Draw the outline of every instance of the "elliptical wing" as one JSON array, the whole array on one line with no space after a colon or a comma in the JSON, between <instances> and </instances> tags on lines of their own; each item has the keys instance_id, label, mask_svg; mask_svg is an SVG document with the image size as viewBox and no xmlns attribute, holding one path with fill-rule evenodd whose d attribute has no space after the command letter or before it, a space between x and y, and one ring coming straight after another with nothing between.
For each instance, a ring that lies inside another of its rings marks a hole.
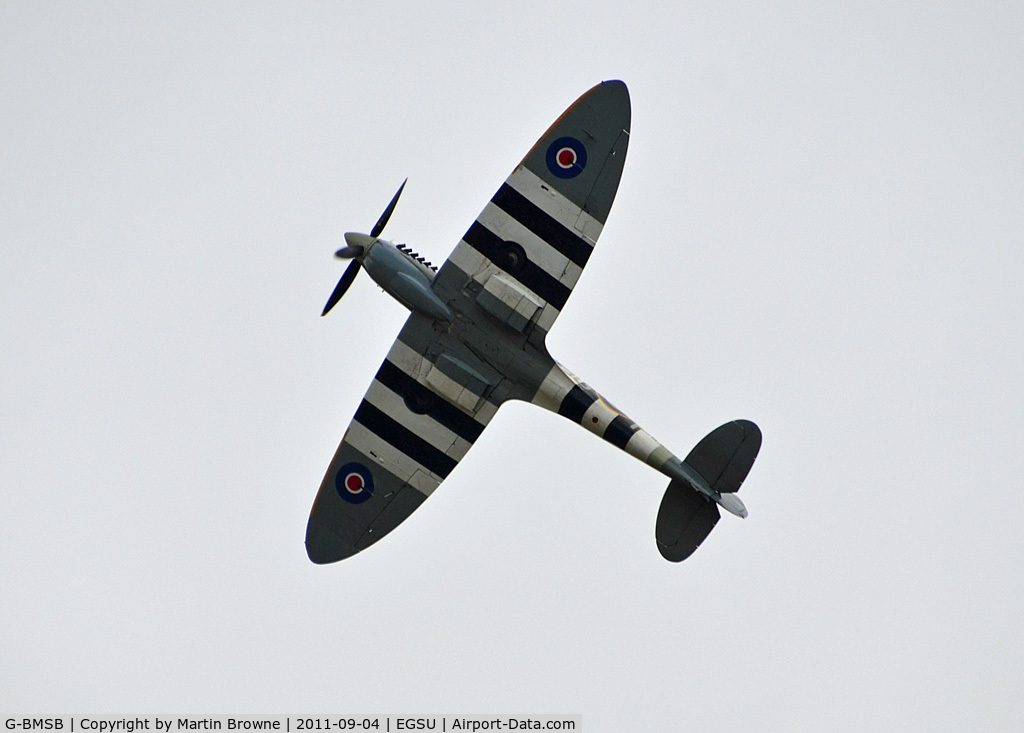
<instances>
[{"instance_id":1,"label":"elliptical wing","mask_svg":"<svg viewBox=\"0 0 1024 733\"><path fill-rule=\"evenodd\" d=\"M344 559L371 545L403 522L447 477L472 446L498 408L483 395L487 384L477 384L440 358L433 361L425 355L444 353L444 344L438 344L428 319L414 313L407 321L369 387L325 475L309 517L305 541L308 556L314 563L329 563Z\"/></svg>"},{"instance_id":2,"label":"elliptical wing","mask_svg":"<svg viewBox=\"0 0 1024 733\"><path fill-rule=\"evenodd\" d=\"M432 288L444 300L454 299L475 288L485 287L495 273L502 273L532 306L526 313L530 341L541 344L576 284L602 230L617 191L628 146L631 110L627 86L621 81L607 81L596 86L579 98L545 133L490 200L440 270Z\"/></svg>"}]
</instances>

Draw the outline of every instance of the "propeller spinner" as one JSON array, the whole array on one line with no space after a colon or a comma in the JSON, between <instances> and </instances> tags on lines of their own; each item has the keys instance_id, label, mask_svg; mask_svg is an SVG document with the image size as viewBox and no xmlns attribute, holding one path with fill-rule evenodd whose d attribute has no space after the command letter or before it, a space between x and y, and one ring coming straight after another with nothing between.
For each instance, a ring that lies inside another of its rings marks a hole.
<instances>
[{"instance_id":1,"label":"propeller spinner","mask_svg":"<svg viewBox=\"0 0 1024 733\"><path fill-rule=\"evenodd\" d=\"M351 232L345 234L346 246L334 254L340 259L353 259L341 277L328 300L321 315L325 316L338 302L353 282L361 267L360 259L382 232L393 212L406 183L407 178L401 185L372 229L369 235Z\"/></svg>"}]
</instances>

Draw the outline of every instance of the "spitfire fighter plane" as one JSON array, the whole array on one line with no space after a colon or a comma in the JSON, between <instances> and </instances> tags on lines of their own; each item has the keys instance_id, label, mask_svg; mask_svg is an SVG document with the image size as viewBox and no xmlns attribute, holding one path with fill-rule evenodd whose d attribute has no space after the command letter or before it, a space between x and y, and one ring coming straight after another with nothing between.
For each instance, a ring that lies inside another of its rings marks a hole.
<instances>
[{"instance_id":1,"label":"spitfire fighter plane","mask_svg":"<svg viewBox=\"0 0 1024 733\"><path fill-rule=\"evenodd\" d=\"M719 508L744 518L748 512L736 493L751 468L761 445L761 434L754 422L734 420L709 433L682 461L547 353L545 341L591 254L607 218L619 184L629 140L630 104L626 85L619 80L600 83L581 97L553 124L499 188L439 270L405 246L379 239L406 183L401 186L369 234L347 233L337 257L351 261L322 312L331 311L362 269L411 312L361 402L321 484L309 518L304 544L313 563L335 562L363 550L394 529L431 495L464 457L503 403L515 399L533 403L570 419L670 478L656 521L656 546L667 560L678 562L692 554L720 519Z\"/></svg>"}]
</instances>

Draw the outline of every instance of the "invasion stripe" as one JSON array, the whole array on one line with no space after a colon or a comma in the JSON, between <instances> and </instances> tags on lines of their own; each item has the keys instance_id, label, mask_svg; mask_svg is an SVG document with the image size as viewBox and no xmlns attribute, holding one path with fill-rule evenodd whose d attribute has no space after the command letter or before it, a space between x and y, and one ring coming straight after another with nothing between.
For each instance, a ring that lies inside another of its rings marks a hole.
<instances>
[{"instance_id":1,"label":"invasion stripe","mask_svg":"<svg viewBox=\"0 0 1024 733\"><path fill-rule=\"evenodd\" d=\"M558 310L562 309L572 291L533 262L528 260L522 271L517 275L509 274ZM475 221L462 239L496 265L501 267L498 261L503 240L477 221Z\"/></svg>"},{"instance_id":2,"label":"invasion stripe","mask_svg":"<svg viewBox=\"0 0 1024 733\"><path fill-rule=\"evenodd\" d=\"M603 435L602 438L623 450L632 437L640 428L631 421L618 414L608 425Z\"/></svg>"},{"instance_id":3,"label":"invasion stripe","mask_svg":"<svg viewBox=\"0 0 1024 733\"><path fill-rule=\"evenodd\" d=\"M461 410L426 388L385 358L375 378L376 380L396 393L413 402L426 403L431 400L435 405L425 413L451 431L471 444L479 437L485 427Z\"/></svg>"},{"instance_id":4,"label":"invasion stripe","mask_svg":"<svg viewBox=\"0 0 1024 733\"><path fill-rule=\"evenodd\" d=\"M492 202L488 202L477 218L478 222L505 240L516 242L522 245L529 255L530 260L534 262L553 277L571 289L578 282L583 269L554 248L529 229ZM468 246L462 249L471 250Z\"/></svg>"},{"instance_id":5,"label":"invasion stripe","mask_svg":"<svg viewBox=\"0 0 1024 733\"><path fill-rule=\"evenodd\" d=\"M397 394L376 380L373 380L364 398L368 402L386 414L416 435L456 460L461 460L473 445L464 440L427 414L418 413L410 409L401 395Z\"/></svg>"},{"instance_id":6,"label":"invasion stripe","mask_svg":"<svg viewBox=\"0 0 1024 733\"><path fill-rule=\"evenodd\" d=\"M457 464L455 460L417 436L399 423L364 399L353 419L428 470L443 478L447 477Z\"/></svg>"},{"instance_id":7,"label":"invasion stripe","mask_svg":"<svg viewBox=\"0 0 1024 733\"><path fill-rule=\"evenodd\" d=\"M383 475L382 480L390 482L389 476L406 483L427 495L440 484L442 479L429 471L395 447L357 421L353 421L349 426L344 445L353 447L357 461L359 455L366 458L360 461L367 466L377 465ZM377 469L373 469L376 482L379 475Z\"/></svg>"},{"instance_id":8,"label":"invasion stripe","mask_svg":"<svg viewBox=\"0 0 1024 733\"><path fill-rule=\"evenodd\" d=\"M603 228L603 223L569 199L562 193L552 188L540 177L525 166L521 166L505 181L542 210L564 226L585 239L590 245L594 245Z\"/></svg>"},{"instance_id":9,"label":"invasion stripe","mask_svg":"<svg viewBox=\"0 0 1024 733\"><path fill-rule=\"evenodd\" d=\"M432 367L432 362L425 358L421 352L426 350L428 344L434 342L436 337L429 327L425 328L424 317L410 318L394 343L386 358L406 374L419 374ZM485 401L470 415L478 424L486 426L497 412L498 405L490 401ZM462 247L461 243L455 250L470 253L476 258L483 257L469 246ZM458 268L451 268L453 273L458 272ZM413 346L402 340L407 339Z\"/></svg>"},{"instance_id":10,"label":"invasion stripe","mask_svg":"<svg viewBox=\"0 0 1024 733\"><path fill-rule=\"evenodd\" d=\"M592 251L592 246L530 201L506 183L502 185L493 198L492 202L571 261L582 268L587 262Z\"/></svg>"},{"instance_id":11,"label":"invasion stripe","mask_svg":"<svg viewBox=\"0 0 1024 733\"><path fill-rule=\"evenodd\" d=\"M475 279L479 283L484 282L489 275L499 268L478 251L463 241L458 244L444 265L443 274L439 275L441 285L435 285L435 291L447 293L460 293L464 286ZM528 335L530 342L539 346L559 315L558 309L549 304L545 304L536 320L535 326ZM473 415L479 422L486 424L497 409L493 403L486 402ZM475 277L468 273L477 273Z\"/></svg>"},{"instance_id":12,"label":"invasion stripe","mask_svg":"<svg viewBox=\"0 0 1024 733\"><path fill-rule=\"evenodd\" d=\"M597 400L597 398L589 394L578 385L574 385L570 391L566 394L561 403L558 410L559 414L577 423L580 423L585 413Z\"/></svg>"}]
</instances>

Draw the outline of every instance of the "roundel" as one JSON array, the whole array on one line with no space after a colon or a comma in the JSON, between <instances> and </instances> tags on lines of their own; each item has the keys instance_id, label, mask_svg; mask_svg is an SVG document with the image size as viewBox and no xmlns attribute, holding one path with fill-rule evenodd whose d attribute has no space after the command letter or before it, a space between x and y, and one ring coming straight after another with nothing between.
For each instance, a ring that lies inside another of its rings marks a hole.
<instances>
[{"instance_id":1,"label":"roundel","mask_svg":"<svg viewBox=\"0 0 1024 733\"><path fill-rule=\"evenodd\" d=\"M372 475L366 467L359 463L352 462L342 466L336 475L335 482L336 488L342 499L351 503L361 503L367 501L373 494L373 480Z\"/></svg>"},{"instance_id":2,"label":"roundel","mask_svg":"<svg viewBox=\"0 0 1024 733\"><path fill-rule=\"evenodd\" d=\"M585 168L587 161L587 154L586 149L580 141L571 137L562 137L551 143L546 154L546 162L551 173L560 178L572 178L580 174Z\"/></svg>"}]
</instances>

